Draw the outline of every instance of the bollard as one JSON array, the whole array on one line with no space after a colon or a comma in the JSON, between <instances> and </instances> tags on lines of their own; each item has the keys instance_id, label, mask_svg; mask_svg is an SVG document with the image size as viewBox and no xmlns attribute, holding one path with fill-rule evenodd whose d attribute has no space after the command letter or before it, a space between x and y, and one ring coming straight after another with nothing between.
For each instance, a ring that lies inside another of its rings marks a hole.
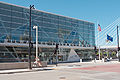
<instances>
[{"instance_id":1,"label":"bollard","mask_svg":"<svg viewBox=\"0 0 120 80\"><path fill-rule=\"evenodd\" d=\"M105 62L104 58L102 58L102 62Z\"/></svg>"},{"instance_id":2,"label":"bollard","mask_svg":"<svg viewBox=\"0 0 120 80\"><path fill-rule=\"evenodd\" d=\"M82 59L80 59L80 62L82 62Z\"/></svg>"},{"instance_id":3,"label":"bollard","mask_svg":"<svg viewBox=\"0 0 120 80\"><path fill-rule=\"evenodd\" d=\"M120 63L120 54L118 57Z\"/></svg>"},{"instance_id":4,"label":"bollard","mask_svg":"<svg viewBox=\"0 0 120 80\"><path fill-rule=\"evenodd\" d=\"M94 61L96 64L96 57Z\"/></svg>"}]
</instances>

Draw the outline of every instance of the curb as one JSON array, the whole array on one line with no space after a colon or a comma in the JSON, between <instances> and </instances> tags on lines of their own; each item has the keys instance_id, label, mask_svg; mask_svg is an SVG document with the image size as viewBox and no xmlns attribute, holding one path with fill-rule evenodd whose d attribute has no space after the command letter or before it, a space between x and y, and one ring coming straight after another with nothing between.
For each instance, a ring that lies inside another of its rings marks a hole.
<instances>
[{"instance_id":1,"label":"curb","mask_svg":"<svg viewBox=\"0 0 120 80\"><path fill-rule=\"evenodd\" d=\"M18 73L31 72L42 71L51 70L55 70L53 69L47 68L49 69L45 68L38 68L40 69L36 69L28 70L30 69L17 70L6 70L0 71L0 74L11 74Z\"/></svg>"}]
</instances>

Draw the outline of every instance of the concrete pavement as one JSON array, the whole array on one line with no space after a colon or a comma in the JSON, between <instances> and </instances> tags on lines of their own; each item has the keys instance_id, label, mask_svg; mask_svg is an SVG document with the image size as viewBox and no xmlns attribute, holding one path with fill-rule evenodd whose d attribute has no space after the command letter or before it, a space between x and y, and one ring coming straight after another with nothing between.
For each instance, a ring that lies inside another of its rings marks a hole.
<instances>
[{"instance_id":1,"label":"concrete pavement","mask_svg":"<svg viewBox=\"0 0 120 80\"><path fill-rule=\"evenodd\" d=\"M53 66L51 67L50 65L51 70L50 70L34 71L21 73L7 74L0 74L0 79L3 80L120 80L120 72L114 72L110 70L120 70L120 63L118 62L110 62L100 63L102 62L98 63L88 62L84 62L82 63L68 63L58 64L58 66L57 67ZM109 68L110 71L105 71L103 70L107 70L105 69ZM87 68L85 69L78 69L80 68ZM116 67L114 66L115 64L116 66ZM55 69L52 68L57 68ZM105 67L106 65L107 67ZM102 66L104 67L101 67ZM111 67L112 66L114 67Z\"/></svg>"},{"instance_id":2,"label":"concrete pavement","mask_svg":"<svg viewBox=\"0 0 120 80\"><path fill-rule=\"evenodd\" d=\"M90 62L82 62L68 63L59 63L58 66L54 65L48 65L48 67L38 68L32 68L32 70L26 69L19 69L5 70L0 70L0 74L7 74L18 73L29 72L40 71L44 71L42 70L46 71L44 70L50 70L63 69L76 68L77 69L78 68L82 68L95 66L104 65L115 64L119 64L120 62L116 61L106 62L101 62L99 61L95 63L94 61Z\"/></svg>"}]
</instances>

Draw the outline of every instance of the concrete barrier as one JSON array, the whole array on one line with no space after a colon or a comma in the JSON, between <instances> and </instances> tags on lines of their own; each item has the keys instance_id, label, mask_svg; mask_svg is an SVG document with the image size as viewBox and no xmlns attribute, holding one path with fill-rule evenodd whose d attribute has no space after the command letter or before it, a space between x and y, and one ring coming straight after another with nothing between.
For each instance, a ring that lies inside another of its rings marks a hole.
<instances>
[{"instance_id":1,"label":"concrete barrier","mask_svg":"<svg viewBox=\"0 0 120 80\"><path fill-rule=\"evenodd\" d=\"M11 69L17 69L28 68L28 62L15 62L13 63L0 63L0 70ZM42 61L41 63L41 67L47 67L47 62L46 61ZM33 66L33 63L32 64Z\"/></svg>"},{"instance_id":2,"label":"concrete barrier","mask_svg":"<svg viewBox=\"0 0 120 80\"><path fill-rule=\"evenodd\" d=\"M28 68L28 63L26 62L16 62L12 63L0 63L0 69L15 69L24 68Z\"/></svg>"},{"instance_id":3,"label":"concrete barrier","mask_svg":"<svg viewBox=\"0 0 120 80\"><path fill-rule=\"evenodd\" d=\"M42 61L41 63L42 67L47 67L47 61Z\"/></svg>"}]
</instances>

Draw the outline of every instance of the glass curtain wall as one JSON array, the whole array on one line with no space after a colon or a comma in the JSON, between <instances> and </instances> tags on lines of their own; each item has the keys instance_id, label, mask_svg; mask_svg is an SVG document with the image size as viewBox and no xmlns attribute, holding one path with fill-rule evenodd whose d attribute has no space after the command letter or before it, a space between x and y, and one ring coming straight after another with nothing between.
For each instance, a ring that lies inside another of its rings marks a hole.
<instances>
[{"instance_id":1,"label":"glass curtain wall","mask_svg":"<svg viewBox=\"0 0 120 80\"><path fill-rule=\"evenodd\" d=\"M94 23L89 22L81 20L68 17L63 16L50 13L42 11L36 10L32 10L32 27L35 26L38 26L38 39L39 43L50 43L48 44L55 43L66 44L75 45L75 46L79 45L82 47L93 47L95 44L95 27ZM24 7L21 7L0 2L0 43L9 42L16 42L21 43L19 42L27 43L29 39L29 9ZM9 47L1 47L4 48L3 51L0 52L2 55L13 52L16 53L14 50L17 48ZM32 28L32 42L35 43L36 39L35 37L36 31ZM13 56L11 53L12 57L26 56L27 55L18 55L14 54ZM60 61L62 61L66 59L66 57L61 57L59 54ZM39 56L44 56L41 54L46 54L46 56L48 56L48 52L44 52L39 54L41 55ZM67 53L66 55L68 55L69 50L65 50L67 51L63 53ZM52 52L49 54L53 53L54 50L52 49L51 48ZM32 50L35 51L35 49ZM43 49L42 49L43 51L45 50ZM65 55L61 55L64 56L66 56ZM4 50L5 48L5 52ZM26 52L25 54L27 54Z\"/></svg>"},{"instance_id":2,"label":"glass curtain wall","mask_svg":"<svg viewBox=\"0 0 120 80\"><path fill-rule=\"evenodd\" d=\"M81 44L81 46L94 46L95 42L94 24L92 23L80 20L66 17L53 14L36 10L32 10L32 28L35 24L35 26L39 26L38 35L39 42L45 42L66 43L77 44ZM28 41L28 37L29 23L29 9L21 7L13 6L14 5L9 5L1 3L0 4L0 41L3 42L4 42L5 39L11 40L22 41L20 40ZM32 41L35 41L35 30L32 29Z\"/></svg>"}]
</instances>

